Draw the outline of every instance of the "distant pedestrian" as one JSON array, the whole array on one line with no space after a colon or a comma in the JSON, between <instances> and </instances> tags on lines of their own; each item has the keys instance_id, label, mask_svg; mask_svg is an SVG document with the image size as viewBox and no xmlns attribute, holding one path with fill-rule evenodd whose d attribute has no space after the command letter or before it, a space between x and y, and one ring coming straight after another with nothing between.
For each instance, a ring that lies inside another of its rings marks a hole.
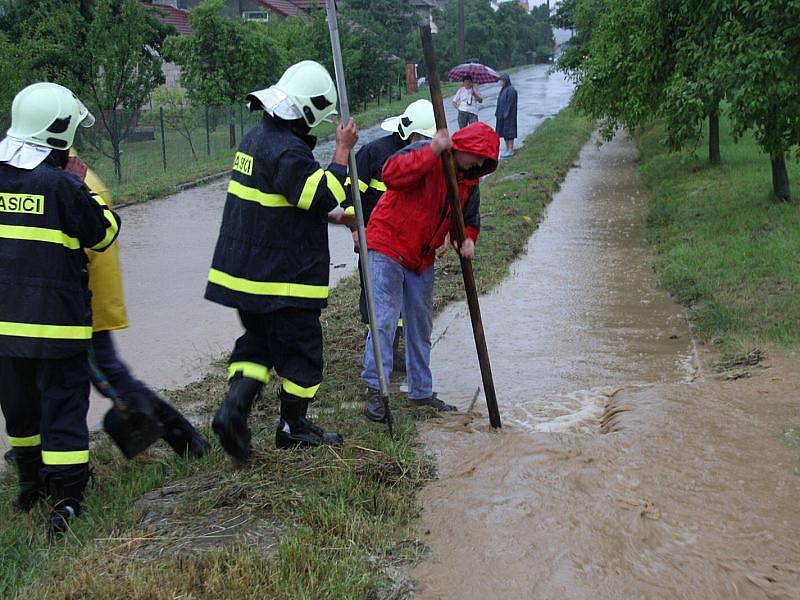
<instances>
[{"instance_id":1,"label":"distant pedestrian","mask_svg":"<svg viewBox=\"0 0 800 600\"><path fill-rule=\"evenodd\" d=\"M478 118L479 104L483 102L483 98L475 87L471 76L465 75L462 80L462 87L457 91L452 100L453 105L458 111L458 122L459 130L472 123L478 122Z\"/></svg>"},{"instance_id":2,"label":"distant pedestrian","mask_svg":"<svg viewBox=\"0 0 800 600\"><path fill-rule=\"evenodd\" d=\"M506 150L500 153L500 158L507 158L513 155L514 147L514 141L517 136L517 92L512 85L508 74L504 73L500 75L501 89L498 96L495 115L496 117L496 124L495 129L500 137L505 140Z\"/></svg>"}]
</instances>

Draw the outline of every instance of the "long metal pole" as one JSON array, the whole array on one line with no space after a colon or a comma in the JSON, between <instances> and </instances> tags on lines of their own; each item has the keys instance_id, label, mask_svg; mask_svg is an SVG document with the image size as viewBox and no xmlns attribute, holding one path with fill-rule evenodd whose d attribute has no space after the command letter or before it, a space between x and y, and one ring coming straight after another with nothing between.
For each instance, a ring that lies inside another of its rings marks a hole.
<instances>
[{"instance_id":1,"label":"long metal pole","mask_svg":"<svg viewBox=\"0 0 800 600\"><path fill-rule=\"evenodd\" d=\"M465 63L465 9L464 4L465 0L458 0L458 59L460 64Z\"/></svg>"},{"instance_id":2,"label":"long metal pole","mask_svg":"<svg viewBox=\"0 0 800 600\"><path fill-rule=\"evenodd\" d=\"M471 260L459 254L461 267L479 362L489 415L490 423L493 428L501 428L501 421L496 396L477 294ZM419 24L429 87L437 129L448 129L433 44L429 18L425 18L420 17ZM458 194L458 184L455 164L452 151L448 150L443 153L448 194L456 224L455 232L458 248L462 248L465 237L465 226Z\"/></svg>"},{"instance_id":3,"label":"long metal pole","mask_svg":"<svg viewBox=\"0 0 800 600\"><path fill-rule=\"evenodd\" d=\"M359 244L359 254L362 271L362 280L366 298L375 363L377 367L381 395L386 414L386 422L391 436L393 420L389 405L389 394L387 378L384 371L374 303L374 299L365 231L364 216L361 200L355 152L351 149L349 155L349 172L351 183L350 188L357 219L357 228ZM334 0L326 0L327 21L329 29L338 94L340 118L342 123L347 123L350 115L339 35L337 13Z\"/></svg>"}]
</instances>

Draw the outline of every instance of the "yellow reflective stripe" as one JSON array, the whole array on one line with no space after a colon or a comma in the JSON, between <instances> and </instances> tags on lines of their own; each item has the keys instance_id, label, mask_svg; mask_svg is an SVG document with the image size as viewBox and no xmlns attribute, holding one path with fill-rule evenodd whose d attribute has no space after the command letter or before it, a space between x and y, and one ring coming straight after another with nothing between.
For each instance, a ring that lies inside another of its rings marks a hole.
<instances>
[{"instance_id":1,"label":"yellow reflective stripe","mask_svg":"<svg viewBox=\"0 0 800 600\"><path fill-rule=\"evenodd\" d=\"M8 436L9 445L12 447L33 447L41 445L41 437L38 433L37 435L26 437L18 437Z\"/></svg>"},{"instance_id":2,"label":"yellow reflective stripe","mask_svg":"<svg viewBox=\"0 0 800 600\"><path fill-rule=\"evenodd\" d=\"M215 269L210 269L208 278L210 282L235 291L258 295L267 295L316 299L324 299L328 297L328 286L313 285L292 283L254 281L233 276Z\"/></svg>"},{"instance_id":3,"label":"yellow reflective stripe","mask_svg":"<svg viewBox=\"0 0 800 600\"><path fill-rule=\"evenodd\" d=\"M235 374L240 373L245 377L259 381L266 384L270 380L269 373L269 369L265 366L257 363L241 361L243 362L232 362L228 367L228 379L232 379Z\"/></svg>"},{"instance_id":4,"label":"yellow reflective stripe","mask_svg":"<svg viewBox=\"0 0 800 600\"><path fill-rule=\"evenodd\" d=\"M361 180L359 180L359 188L361 192L365 192L368 188L369 187L367 183L366 183ZM345 180L345 186L347 186L351 185L351 178L348 176Z\"/></svg>"},{"instance_id":5,"label":"yellow reflective stripe","mask_svg":"<svg viewBox=\"0 0 800 600\"><path fill-rule=\"evenodd\" d=\"M387 190L387 186L381 181L373 178L369 183L369 187L371 187L379 191L385 191Z\"/></svg>"},{"instance_id":6,"label":"yellow reflective stripe","mask_svg":"<svg viewBox=\"0 0 800 600\"><path fill-rule=\"evenodd\" d=\"M333 195L337 202L337 204L341 204L346 198L346 194L343 186L332 172L325 171L326 182L329 189ZM359 179L359 187L361 187L361 182Z\"/></svg>"},{"instance_id":7,"label":"yellow reflective stripe","mask_svg":"<svg viewBox=\"0 0 800 600\"><path fill-rule=\"evenodd\" d=\"M231 180L227 191L240 199L255 202L265 207L271 208L278 207L283 208L292 206L283 195L266 193L254 188L246 186L236 181Z\"/></svg>"},{"instance_id":8,"label":"yellow reflective stripe","mask_svg":"<svg viewBox=\"0 0 800 600\"><path fill-rule=\"evenodd\" d=\"M345 215L355 215L355 209L353 205L346 207L344 210Z\"/></svg>"},{"instance_id":9,"label":"yellow reflective stripe","mask_svg":"<svg viewBox=\"0 0 800 600\"><path fill-rule=\"evenodd\" d=\"M310 387L302 387L284 378L282 382L282 387L284 391L295 396L302 398L310 399L314 397L320 385L320 384Z\"/></svg>"},{"instance_id":10,"label":"yellow reflective stripe","mask_svg":"<svg viewBox=\"0 0 800 600\"><path fill-rule=\"evenodd\" d=\"M403 327L403 321L402 317L400 318L399 318L397 323L397 327Z\"/></svg>"},{"instance_id":11,"label":"yellow reflective stripe","mask_svg":"<svg viewBox=\"0 0 800 600\"><path fill-rule=\"evenodd\" d=\"M89 450L69 451L48 451L42 450L42 460L45 465L71 465L88 463L89 459Z\"/></svg>"},{"instance_id":12,"label":"yellow reflective stripe","mask_svg":"<svg viewBox=\"0 0 800 600\"><path fill-rule=\"evenodd\" d=\"M23 323L0 321L0 335L35 338L66 339L90 339L92 336L92 326L84 326L50 325L45 324Z\"/></svg>"},{"instance_id":13,"label":"yellow reflective stripe","mask_svg":"<svg viewBox=\"0 0 800 600\"><path fill-rule=\"evenodd\" d=\"M298 200L297 207L301 209L307 210L310 208L320 182L325 172L323 169L319 169L308 177L301 193L300 199Z\"/></svg>"},{"instance_id":14,"label":"yellow reflective stripe","mask_svg":"<svg viewBox=\"0 0 800 600\"><path fill-rule=\"evenodd\" d=\"M106 208L107 204L101 196L94 194L93 197L100 205L104 207L103 212L103 216L110 225L106 228L106 233L103 239L97 244L91 247L91 250L99 251L105 249L114 241L119 229L119 223L111 211Z\"/></svg>"},{"instance_id":15,"label":"yellow reflective stripe","mask_svg":"<svg viewBox=\"0 0 800 600\"><path fill-rule=\"evenodd\" d=\"M60 244L69 249L75 250L81 247L79 240L70 236L59 230L45 228L26 226L0 225L0 238L4 238L31 241L36 241Z\"/></svg>"}]
</instances>

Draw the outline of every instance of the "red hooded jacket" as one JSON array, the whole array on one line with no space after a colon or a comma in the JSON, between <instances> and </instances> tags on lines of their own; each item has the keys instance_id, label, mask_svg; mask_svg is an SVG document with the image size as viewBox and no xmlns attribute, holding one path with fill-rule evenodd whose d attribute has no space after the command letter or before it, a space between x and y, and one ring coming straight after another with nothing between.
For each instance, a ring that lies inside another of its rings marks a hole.
<instances>
[{"instance_id":1,"label":"red hooded jacket","mask_svg":"<svg viewBox=\"0 0 800 600\"><path fill-rule=\"evenodd\" d=\"M407 268L421 274L434 262L437 248L441 246L451 227L451 210L447 195L443 158L435 155L428 140L411 145L390 157L382 169L382 178L387 188L373 212L366 231L368 248L381 253ZM486 157L482 167L458 172L459 196L466 227L466 235L476 242L480 227L479 204L479 178L497 169L499 137L493 129L484 123L478 122L461 129L452 136L452 149Z\"/></svg>"}]
</instances>

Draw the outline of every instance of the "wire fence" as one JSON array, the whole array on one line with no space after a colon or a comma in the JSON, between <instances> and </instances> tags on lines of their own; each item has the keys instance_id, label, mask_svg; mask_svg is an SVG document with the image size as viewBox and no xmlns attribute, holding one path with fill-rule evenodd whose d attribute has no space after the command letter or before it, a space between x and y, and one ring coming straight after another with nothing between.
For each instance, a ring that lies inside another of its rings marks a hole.
<instances>
[{"instance_id":1,"label":"wire fence","mask_svg":"<svg viewBox=\"0 0 800 600\"><path fill-rule=\"evenodd\" d=\"M250 112L243 103L231 106L203 106L166 104L135 110L116 110L96 114L97 122L94 127L82 131L76 142L76 150L114 191L135 196L137 184L161 180L176 183L190 180L194 177L225 170L242 137L261 117L262 112ZM367 101L351 107L355 111L401 99L405 91L399 82L384 87Z\"/></svg>"}]
</instances>

